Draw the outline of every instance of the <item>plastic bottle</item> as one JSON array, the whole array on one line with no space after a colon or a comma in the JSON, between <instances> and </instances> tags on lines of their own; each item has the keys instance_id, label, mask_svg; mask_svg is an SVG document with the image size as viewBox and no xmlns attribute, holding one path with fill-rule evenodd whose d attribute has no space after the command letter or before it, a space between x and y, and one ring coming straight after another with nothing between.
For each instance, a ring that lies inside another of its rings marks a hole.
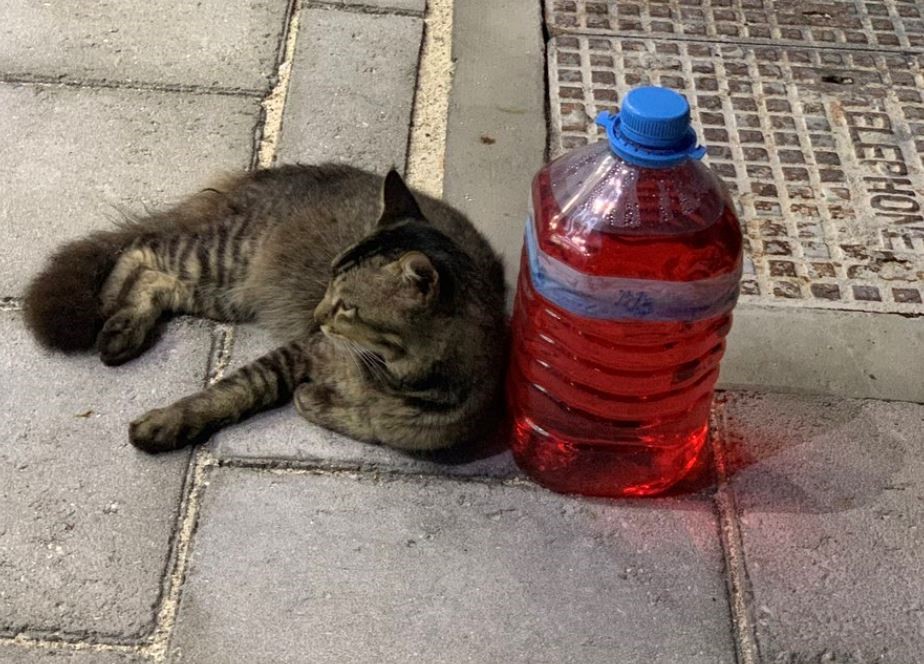
<instances>
[{"instance_id":1,"label":"plastic bottle","mask_svg":"<svg viewBox=\"0 0 924 664\"><path fill-rule=\"evenodd\" d=\"M691 127L689 107L683 96L664 88L648 87L633 89L625 97L618 116L602 112L596 122L605 128L608 140L576 149L545 165L534 178L512 324L513 341L507 395L514 424L513 453L519 465L539 483L557 491L602 496L640 496L661 493L683 479L702 459L706 452L710 407L741 274L742 235L731 199L717 176L699 161L705 153Z\"/></svg>"}]
</instances>

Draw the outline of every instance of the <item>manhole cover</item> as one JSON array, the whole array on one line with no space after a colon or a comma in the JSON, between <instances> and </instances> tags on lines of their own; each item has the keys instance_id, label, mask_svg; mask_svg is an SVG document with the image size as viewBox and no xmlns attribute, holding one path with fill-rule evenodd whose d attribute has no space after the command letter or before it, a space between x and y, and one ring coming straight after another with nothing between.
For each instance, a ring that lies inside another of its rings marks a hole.
<instances>
[{"instance_id":1,"label":"manhole cover","mask_svg":"<svg viewBox=\"0 0 924 664\"><path fill-rule=\"evenodd\" d=\"M621 34L667 38L707 39L714 41L780 43L787 42L803 45L887 49L924 49L924 8L918 0L829 0L825 2L809 2L797 0L569 0L545 0L547 24L553 35L568 32Z\"/></svg>"},{"instance_id":2,"label":"manhole cover","mask_svg":"<svg viewBox=\"0 0 924 664\"><path fill-rule=\"evenodd\" d=\"M748 249L742 299L753 303L915 314L924 314L924 77L920 55L895 52L720 44L583 35L559 35L548 44L553 153L601 138L592 120L600 110L615 110L622 94L639 84L656 84L682 91L692 103L694 120L709 151L709 162L736 193ZM843 5L904 7L899 2L849 3ZM729 0L728 5L763 4L757 0ZM693 3L672 2L655 5L676 9Z\"/></svg>"}]
</instances>

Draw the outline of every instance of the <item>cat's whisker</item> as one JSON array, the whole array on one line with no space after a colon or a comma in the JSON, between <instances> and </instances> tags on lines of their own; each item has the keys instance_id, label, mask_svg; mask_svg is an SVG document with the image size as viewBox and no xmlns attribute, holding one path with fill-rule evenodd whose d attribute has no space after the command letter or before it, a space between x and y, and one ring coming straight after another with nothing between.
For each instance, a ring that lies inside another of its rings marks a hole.
<instances>
[{"instance_id":1,"label":"cat's whisker","mask_svg":"<svg viewBox=\"0 0 924 664\"><path fill-rule=\"evenodd\" d=\"M390 375L383 359L379 356L368 351L364 351L361 356L362 356L363 360L373 373L381 380L385 382L389 382Z\"/></svg>"},{"instance_id":2,"label":"cat's whisker","mask_svg":"<svg viewBox=\"0 0 924 664\"><path fill-rule=\"evenodd\" d=\"M363 368L362 357L358 345L353 340L337 338L337 341L341 343L341 347L345 350L360 373L364 373Z\"/></svg>"},{"instance_id":3,"label":"cat's whisker","mask_svg":"<svg viewBox=\"0 0 924 664\"><path fill-rule=\"evenodd\" d=\"M384 371L387 370L385 361L382 357L374 353L364 349L361 353L365 361L371 365L379 368Z\"/></svg>"},{"instance_id":4,"label":"cat's whisker","mask_svg":"<svg viewBox=\"0 0 924 664\"><path fill-rule=\"evenodd\" d=\"M351 353L355 361L359 362L375 377L382 381L388 381L389 376L383 360L379 356L364 348L356 342L351 340L346 340L349 344Z\"/></svg>"},{"instance_id":5,"label":"cat's whisker","mask_svg":"<svg viewBox=\"0 0 924 664\"><path fill-rule=\"evenodd\" d=\"M350 340L335 336L332 336L328 338L338 350L350 357L355 361L355 351Z\"/></svg>"}]
</instances>

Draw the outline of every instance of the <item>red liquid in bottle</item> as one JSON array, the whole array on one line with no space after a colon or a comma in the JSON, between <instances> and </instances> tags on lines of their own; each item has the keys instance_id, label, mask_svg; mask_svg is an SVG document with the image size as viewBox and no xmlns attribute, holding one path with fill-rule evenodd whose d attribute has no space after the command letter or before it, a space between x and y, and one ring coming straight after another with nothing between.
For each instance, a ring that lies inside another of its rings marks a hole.
<instances>
[{"instance_id":1,"label":"red liquid in bottle","mask_svg":"<svg viewBox=\"0 0 924 664\"><path fill-rule=\"evenodd\" d=\"M660 493L679 482L697 465L705 451L712 394L731 321L731 308L707 319L687 321L615 320L580 316L545 299L533 285L524 248L512 323L513 346L508 381L508 399L514 423L513 453L519 465L539 483L558 491L603 496L640 496ZM634 177L618 186L633 187L637 211L631 228L601 224L591 227L577 219L578 209L563 211L554 191L555 161L540 170L533 183L534 226L539 247L545 254L584 274L685 283L735 273L740 269L742 236L734 211L720 182L697 162L689 161L668 169L634 168ZM693 189L696 205L685 196Z\"/></svg>"}]
</instances>

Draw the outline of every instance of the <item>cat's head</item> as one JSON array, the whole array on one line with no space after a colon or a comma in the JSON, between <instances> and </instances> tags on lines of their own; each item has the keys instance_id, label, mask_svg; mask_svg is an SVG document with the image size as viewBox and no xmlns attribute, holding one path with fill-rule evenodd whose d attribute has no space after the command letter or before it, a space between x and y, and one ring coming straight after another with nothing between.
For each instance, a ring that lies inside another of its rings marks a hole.
<instances>
[{"instance_id":1,"label":"cat's head","mask_svg":"<svg viewBox=\"0 0 924 664\"><path fill-rule=\"evenodd\" d=\"M439 334L433 327L439 321L445 323L466 271L472 269L471 259L448 237L433 227L425 218L414 197L398 174L393 169L386 177L383 184L381 214L375 229L371 234L343 252L333 261L331 280L324 297L313 315L324 333L330 337L346 341L377 355L387 362L399 361L415 351L424 342Z\"/></svg>"}]
</instances>

